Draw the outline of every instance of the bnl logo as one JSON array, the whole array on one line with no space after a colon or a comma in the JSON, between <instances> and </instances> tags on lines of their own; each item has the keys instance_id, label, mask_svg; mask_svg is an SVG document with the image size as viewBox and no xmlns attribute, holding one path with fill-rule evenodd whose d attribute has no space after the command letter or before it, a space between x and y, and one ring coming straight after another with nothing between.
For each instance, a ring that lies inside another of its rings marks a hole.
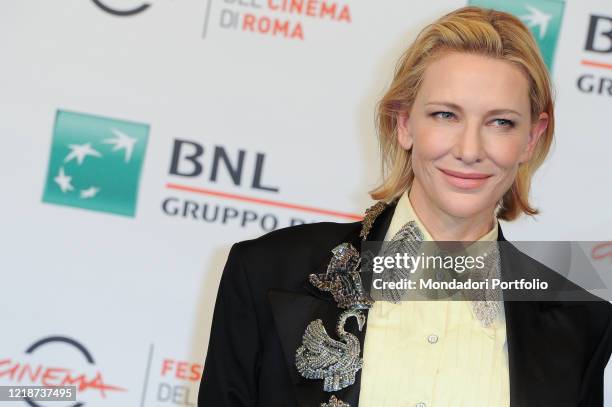
<instances>
[{"instance_id":1,"label":"bnl logo","mask_svg":"<svg viewBox=\"0 0 612 407\"><path fill-rule=\"evenodd\" d=\"M541 53L549 71L552 71L554 56L562 22L565 2L561 0L515 0L511 1L497 0L468 0L470 5L494 9L510 13L519 18L531 31L539 47Z\"/></svg>"},{"instance_id":2,"label":"bnl logo","mask_svg":"<svg viewBox=\"0 0 612 407\"><path fill-rule=\"evenodd\" d=\"M587 37L585 47L585 51L588 51L603 54L608 54L612 53L612 16L594 15L590 15Z\"/></svg>"},{"instance_id":3,"label":"bnl logo","mask_svg":"<svg viewBox=\"0 0 612 407\"><path fill-rule=\"evenodd\" d=\"M149 129L148 125L120 120L59 110L56 116L47 175L43 197L44 202L122 215L131 217L135 216L139 180L145 153Z\"/></svg>"}]
</instances>

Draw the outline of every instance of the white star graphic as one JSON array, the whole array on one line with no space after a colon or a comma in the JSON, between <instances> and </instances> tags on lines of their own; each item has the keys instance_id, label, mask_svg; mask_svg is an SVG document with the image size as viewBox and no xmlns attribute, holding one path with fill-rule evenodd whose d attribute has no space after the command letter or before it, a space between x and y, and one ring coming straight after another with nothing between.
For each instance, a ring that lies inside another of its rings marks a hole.
<instances>
[{"instance_id":1,"label":"white star graphic","mask_svg":"<svg viewBox=\"0 0 612 407\"><path fill-rule=\"evenodd\" d=\"M529 5L524 6L532 13L518 17L525 22L527 26L532 27L539 26L539 38L541 39L545 36L549 22L553 15L546 14L540 10L534 7Z\"/></svg>"},{"instance_id":2,"label":"white star graphic","mask_svg":"<svg viewBox=\"0 0 612 407\"><path fill-rule=\"evenodd\" d=\"M129 136L123 132L113 128L111 130L115 136L115 138L107 139L103 140L103 143L110 144L114 144L112 151L116 151L120 149L125 150L125 161L126 163L130 161L134 146L138 139Z\"/></svg>"},{"instance_id":3,"label":"white star graphic","mask_svg":"<svg viewBox=\"0 0 612 407\"><path fill-rule=\"evenodd\" d=\"M63 193L65 193L74 189L72 185L71 186L71 181L72 177L71 176L67 176L64 172L64 168L60 167L58 175L54 178L54 180L58 185Z\"/></svg>"},{"instance_id":4,"label":"white star graphic","mask_svg":"<svg viewBox=\"0 0 612 407\"><path fill-rule=\"evenodd\" d=\"M89 199L95 197L100 190L100 188L91 186L87 189L82 189L80 192L80 198L85 199Z\"/></svg>"},{"instance_id":5,"label":"white star graphic","mask_svg":"<svg viewBox=\"0 0 612 407\"><path fill-rule=\"evenodd\" d=\"M90 143L80 144L71 144L68 146L71 150L69 154L65 157L64 162L66 163L71 161L71 160L76 158L78 164L81 165L83 162L86 156L102 157L101 153L96 150L92 148Z\"/></svg>"}]
</instances>

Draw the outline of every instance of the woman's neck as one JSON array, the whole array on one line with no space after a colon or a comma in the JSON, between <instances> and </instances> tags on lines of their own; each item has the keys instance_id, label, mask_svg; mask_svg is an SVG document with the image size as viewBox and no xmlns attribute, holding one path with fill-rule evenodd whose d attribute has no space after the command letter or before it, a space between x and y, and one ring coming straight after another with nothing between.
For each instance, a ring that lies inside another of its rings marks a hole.
<instances>
[{"instance_id":1,"label":"woman's neck","mask_svg":"<svg viewBox=\"0 0 612 407\"><path fill-rule=\"evenodd\" d=\"M409 193L410 202L416 214L434 240L441 241L476 241L487 233L494 227L493 220L493 208L489 211L484 211L473 217L465 218L458 218L450 215L434 205L428 198L419 183L415 180Z\"/></svg>"}]
</instances>

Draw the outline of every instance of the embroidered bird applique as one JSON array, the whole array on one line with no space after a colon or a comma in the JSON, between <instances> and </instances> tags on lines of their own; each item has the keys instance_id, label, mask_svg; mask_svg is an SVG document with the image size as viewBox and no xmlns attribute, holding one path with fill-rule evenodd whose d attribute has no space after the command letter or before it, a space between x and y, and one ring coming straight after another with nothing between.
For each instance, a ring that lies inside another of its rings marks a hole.
<instances>
[{"instance_id":1,"label":"embroidered bird applique","mask_svg":"<svg viewBox=\"0 0 612 407\"><path fill-rule=\"evenodd\" d=\"M309 379L324 379L324 391L333 392L354 384L356 372L362 368L363 361L360 357L360 343L358 338L345 330L344 326L348 318L353 317L357 319L359 329L361 332L366 320L365 315L355 310L347 310L340 315L336 328L337 333L340 340L335 340L328 335L320 319L310 322L305 331L302 344L296 351L296 367L302 376Z\"/></svg>"}]
</instances>

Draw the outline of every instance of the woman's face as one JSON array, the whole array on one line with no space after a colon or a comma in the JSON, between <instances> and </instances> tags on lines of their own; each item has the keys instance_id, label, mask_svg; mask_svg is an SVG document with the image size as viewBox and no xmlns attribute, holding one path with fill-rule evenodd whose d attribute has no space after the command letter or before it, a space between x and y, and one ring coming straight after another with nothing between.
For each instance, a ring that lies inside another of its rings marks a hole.
<instances>
[{"instance_id":1,"label":"woman's face","mask_svg":"<svg viewBox=\"0 0 612 407\"><path fill-rule=\"evenodd\" d=\"M412 166L415 176L412 188L424 195L420 198L436 209L458 218L468 218L485 214L492 214L498 201L511 186L516 176L519 164L529 160L539 137L545 131L548 120L546 113L542 113L535 123L531 122L528 79L519 68L508 62L488 57L464 53L449 52L431 62L426 69L421 86L410 112L398 114L398 141L404 149L412 149Z\"/></svg>"}]
</instances>

